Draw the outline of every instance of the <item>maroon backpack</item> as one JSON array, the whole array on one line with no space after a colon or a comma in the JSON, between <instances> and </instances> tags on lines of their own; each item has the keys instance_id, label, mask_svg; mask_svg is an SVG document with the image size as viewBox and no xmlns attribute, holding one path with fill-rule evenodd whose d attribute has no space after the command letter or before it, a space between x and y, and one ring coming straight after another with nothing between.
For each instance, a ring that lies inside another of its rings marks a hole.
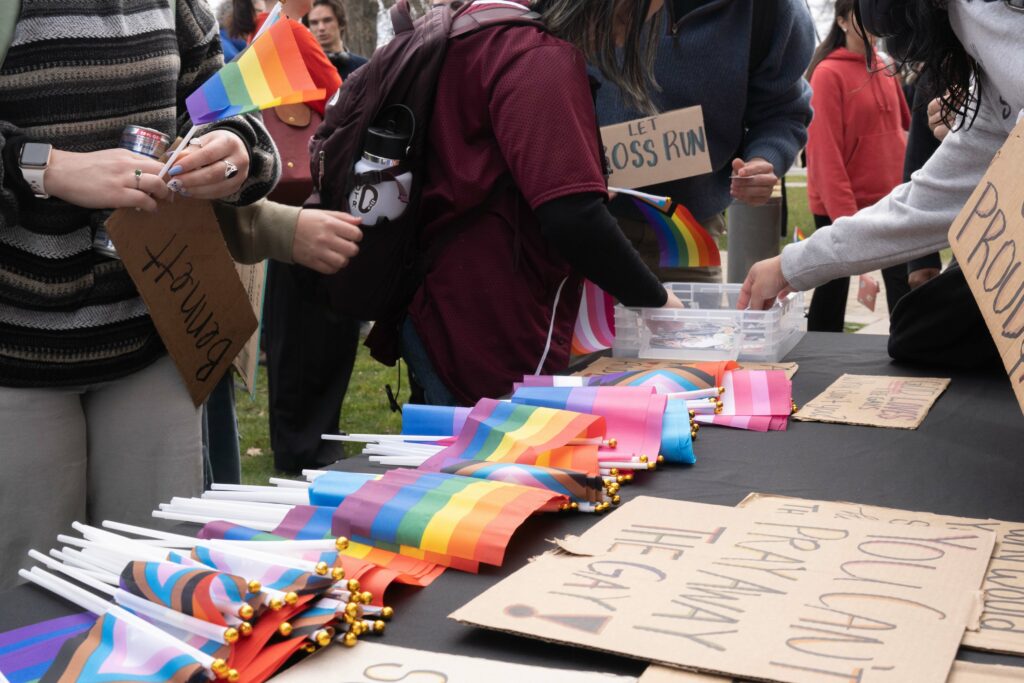
<instances>
[{"instance_id":1,"label":"maroon backpack","mask_svg":"<svg viewBox=\"0 0 1024 683\"><path fill-rule=\"evenodd\" d=\"M396 37L374 53L370 61L347 78L310 143L314 193L305 206L346 211L349 194L356 186L389 180L378 171L357 178L354 167L362 153L366 132L385 108L400 104L412 112L415 124L404 162L385 173L397 175L411 170L413 178L408 207L400 218L365 227L357 256L340 272L323 278L331 307L341 314L364 320L390 319L404 311L418 287L426 265L417 248L420 223L418 211L425 175L426 138L434 105L434 97L449 38L466 35L494 25L516 23L540 26L538 14L506 5L497 5L466 14L472 3L455 12L445 5L433 8L413 22L407 0L399 0L390 10Z\"/></svg>"}]
</instances>

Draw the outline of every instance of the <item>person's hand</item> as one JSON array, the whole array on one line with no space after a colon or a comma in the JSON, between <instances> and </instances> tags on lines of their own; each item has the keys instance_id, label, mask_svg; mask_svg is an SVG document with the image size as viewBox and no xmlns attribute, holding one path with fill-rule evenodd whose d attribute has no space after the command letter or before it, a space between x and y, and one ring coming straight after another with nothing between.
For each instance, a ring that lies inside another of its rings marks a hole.
<instances>
[{"instance_id":1,"label":"person's hand","mask_svg":"<svg viewBox=\"0 0 1024 683\"><path fill-rule=\"evenodd\" d=\"M918 269L912 272L908 276L908 283L911 290L915 289L938 276L941 270L938 268L927 267Z\"/></svg>"},{"instance_id":2,"label":"person's hand","mask_svg":"<svg viewBox=\"0 0 1024 683\"><path fill-rule=\"evenodd\" d=\"M751 268L742 286L737 305L738 310L748 309L763 310L771 307L777 298L784 297L793 291L782 272L781 261L781 255L755 263Z\"/></svg>"},{"instance_id":3,"label":"person's hand","mask_svg":"<svg viewBox=\"0 0 1024 683\"><path fill-rule=\"evenodd\" d=\"M761 205L768 201L778 180L771 163L761 158L754 158L746 162L737 158L732 161L732 172L733 178L731 183L730 192L734 199L755 206Z\"/></svg>"},{"instance_id":4,"label":"person's hand","mask_svg":"<svg viewBox=\"0 0 1024 683\"><path fill-rule=\"evenodd\" d=\"M671 290L667 290L667 295L668 295L666 303L661 308L676 309L682 309L686 307L679 299Z\"/></svg>"},{"instance_id":5,"label":"person's hand","mask_svg":"<svg viewBox=\"0 0 1024 683\"><path fill-rule=\"evenodd\" d=\"M344 267L358 252L357 242L362 239L362 233L358 225L362 220L346 213L312 209L304 209L300 211L295 233L292 257L294 262L324 274L332 274Z\"/></svg>"},{"instance_id":6,"label":"person's hand","mask_svg":"<svg viewBox=\"0 0 1024 683\"><path fill-rule=\"evenodd\" d=\"M169 199L170 192L164 182L156 175L161 170L161 164L154 160L137 155L125 149L109 149L86 153L77 153L54 149L44 177L44 186L48 194L80 207L94 209L136 208L154 212L157 208L157 200Z\"/></svg>"},{"instance_id":7,"label":"person's hand","mask_svg":"<svg viewBox=\"0 0 1024 683\"><path fill-rule=\"evenodd\" d=\"M928 125L936 139L942 141L949 133L951 129L951 123L943 117L941 101L938 97L930 101L927 107L928 121Z\"/></svg>"},{"instance_id":8,"label":"person's hand","mask_svg":"<svg viewBox=\"0 0 1024 683\"><path fill-rule=\"evenodd\" d=\"M236 194L248 176L250 162L247 147L238 135L225 130L215 130L190 142L187 155L181 154L169 171L170 179L167 183L171 190L185 196L203 199L220 199Z\"/></svg>"}]
</instances>

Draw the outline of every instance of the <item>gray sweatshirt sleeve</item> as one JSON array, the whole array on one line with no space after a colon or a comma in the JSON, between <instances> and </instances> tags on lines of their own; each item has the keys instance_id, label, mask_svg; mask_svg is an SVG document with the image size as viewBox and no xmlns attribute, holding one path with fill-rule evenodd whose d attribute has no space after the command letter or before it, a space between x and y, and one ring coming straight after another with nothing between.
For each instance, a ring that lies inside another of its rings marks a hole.
<instances>
[{"instance_id":1,"label":"gray sweatshirt sleeve","mask_svg":"<svg viewBox=\"0 0 1024 683\"><path fill-rule=\"evenodd\" d=\"M798 290L810 289L833 279L862 273L902 263L948 246L948 229L985 173L995 154L1007 139L1008 133L988 98L983 98L978 115L971 127L949 134L927 163L911 177L910 182L900 185L874 205L837 221L827 229L815 232L810 238L785 247L782 254L782 270L787 281Z\"/></svg>"}]
</instances>

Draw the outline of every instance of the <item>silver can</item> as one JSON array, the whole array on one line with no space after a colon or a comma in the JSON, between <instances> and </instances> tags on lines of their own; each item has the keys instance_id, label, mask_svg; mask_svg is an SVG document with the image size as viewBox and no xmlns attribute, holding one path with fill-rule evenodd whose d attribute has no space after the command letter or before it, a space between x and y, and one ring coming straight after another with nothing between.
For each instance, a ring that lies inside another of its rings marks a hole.
<instances>
[{"instance_id":1,"label":"silver can","mask_svg":"<svg viewBox=\"0 0 1024 683\"><path fill-rule=\"evenodd\" d=\"M118 147L154 159L158 159L166 152L170 142L169 136L157 130L135 125L128 125L123 132ZM96 232L93 242L94 250L111 258L118 258L117 252L104 227L102 225Z\"/></svg>"}]
</instances>

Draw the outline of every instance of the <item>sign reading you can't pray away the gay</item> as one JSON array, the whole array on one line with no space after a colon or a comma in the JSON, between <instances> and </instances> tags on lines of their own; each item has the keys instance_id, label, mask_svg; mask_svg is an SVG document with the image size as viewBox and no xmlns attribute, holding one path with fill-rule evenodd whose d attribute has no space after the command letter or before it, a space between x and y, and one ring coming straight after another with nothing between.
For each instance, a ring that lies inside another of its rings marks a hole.
<instances>
[{"instance_id":1,"label":"sign reading you can't pray away the gay","mask_svg":"<svg viewBox=\"0 0 1024 683\"><path fill-rule=\"evenodd\" d=\"M712 172L701 106L694 106L622 123L602 127L601 132L605 154L611 173L608 182L610 187L637 188Z\"/></svg>"},{"instance_id":2,"label":"sign reading you can't pray away the gay","mask_svg":"<svg viewBox=\"0 0 1024 683\"><path fill-rule=\"evenodd\" d=\"M769 512L642 497L621 507L578 538L559 541L562 553L544 554L452 614L451 619L551 641L568 643L703 672L790 683L819 683L832 680L886 683L945 680L967 626L976 620L981 601L979 589L995 543L994 533L977 529L907 528L866 521L781 519Z\"/></svg>"},{"instance_id":3,"label":"sign reading you can't pray away the gay","mask_svg":"<svg viewBox=\"0 0 1024 683\"><path fill-rule=\"evenodd\" d=\"M1016 127L995 157L986 174L949 230L949 241L995 343L1020 406L1024 411L1024 180L1024 119Z\"/></svg>"}]
</instances>

